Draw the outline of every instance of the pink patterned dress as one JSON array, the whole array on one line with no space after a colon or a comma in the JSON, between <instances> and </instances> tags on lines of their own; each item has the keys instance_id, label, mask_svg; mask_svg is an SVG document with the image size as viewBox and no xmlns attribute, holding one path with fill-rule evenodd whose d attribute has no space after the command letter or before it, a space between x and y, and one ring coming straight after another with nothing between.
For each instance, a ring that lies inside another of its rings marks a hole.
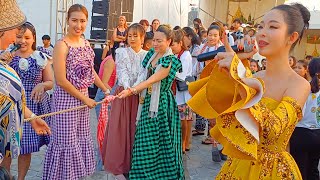
<instances>
[{"instance_id":1,"label":"pink patterned dress","mask_svg":"<svg viewBox=\"0 0 320 180\"><path fill-rule=\"evenodd\" d=\"M78 110L53 116L52 123L52 134L50 143L47 150L44 164L43 179L48 180L74 180L92 174L95 168L94 150L93 141L90 133L89 116L89 108L88 108ZM73 85L75 87L86 96L88 96L88 88L94 81L93 64L95 55L88 42L86 42L86 47L71 47L64 41L69 48L69 52L66 61L66 77ZM52 99L52 106L54 112L79 106L84 104L80 100L72 96L59 86L57 84Z\"/></svg>"}]
</instances>

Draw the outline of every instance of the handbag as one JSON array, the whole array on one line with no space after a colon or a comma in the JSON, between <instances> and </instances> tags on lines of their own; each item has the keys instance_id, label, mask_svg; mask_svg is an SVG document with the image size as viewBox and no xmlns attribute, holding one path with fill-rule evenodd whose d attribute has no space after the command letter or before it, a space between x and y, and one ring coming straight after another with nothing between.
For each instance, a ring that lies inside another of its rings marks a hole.
<instances>
[{"instance_id":1,"label":"handbag","mask_svg":"<svg viewBox=\"0 0 320 180\"><path fill-rule=\"evenodd\" d=\"M184 91L188 90L188 85L190 82L194 82L195 80L196 79L192 76L187 76L185 80L186 81L181 81L177 80L176 83L177 83L177 87L178 91Z\"/></svg>"}]
</instances>

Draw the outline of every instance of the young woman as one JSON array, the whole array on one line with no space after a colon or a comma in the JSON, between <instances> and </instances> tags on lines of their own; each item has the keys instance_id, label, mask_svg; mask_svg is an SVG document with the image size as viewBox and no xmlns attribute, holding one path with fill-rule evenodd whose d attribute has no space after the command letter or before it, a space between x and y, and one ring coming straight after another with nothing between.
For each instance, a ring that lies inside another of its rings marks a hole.
<instances>
[{"instance_id":1,"label":"young woman","mask_svg":"<svg viewBox=\"0 0 320 180\"><path fill-rule=\"evenodd\" d=\"M172 31L168 26L161 25L154 34L153 47L148 53L142 63L144 69L143 77L144 81L137 85L129 88L119 93L118 98L124 98L132 95L136 95L141 91L139 108L142 112L138 114L138 121L133 149L131 170L129 176L130 180L153 179L171 179L180 180L184 178L182 159L181 134L181 123L176 102L171 89L172 84L177 72L181 70L182 66L180 61L174 56L170 47L172 40Z\"/></svg>"},{"instance_id":2,"label":"young woman","mask_svg":"<svg viewBox=\"0 0 320 180\"><path fill-rule=\"evenodd\" d=\"M215 62L219 67L212 69L216 76L204 78L202 84L207 82L206 86L211 89L204 94L205 98L201 98L202 103L204 99L208 102L209 106L203 106L200 108L208 108L207 114L216 112L217 122L216 126L211 130L211 135L223 144L224 148L223 152L230 157L226 162L217 176L218 179L302 179L299 169L291 156L286 150L287 145L295 126L302 116L302 107L305 103L310 91L310 85L306 80L293 71L289 64L288 59L289 53L303 36L303 32L307 28L310 17L310 13L305 7L300 4L292 5L280 5L275 7L264 15L257 32L256 37L259 47L259 54L267 58L267 70L255 75L261 79L253 78L249 71L246 70L246 60L243 65L240 59L244 59L252 56L256 50L248 54L242 54L236 55L228 44L225 44L228 52L217 54ZM192 106L193 111L198 107ZM249 92L256 92L254 96Z\"/></svg>"},{"instance_id":3,"label":"young woman","mask_svg":"<svg viewBox=\"0 0 320 180\"><path fill-rule=\"evenodd\" d=\"M177 31L173 31L173 41L171 45L172 52L174 53L181 62L182 64L182 72L176 74L177 87L176 90L176 100L178 107L181 122L182 126L182 147L183 153L190 150L191 129L192 127L193 114L191 110L187 105L187 101L192 97L189 93L187 88L182 90L183 86L179 86L179 83L184 85L186 82L186 80L191 78L194 79L192 75L192 58L190 53L188 50L187 46L184 44L183 39L185 34L184 34L183 30L175 30Z\"/></svg>"},{"instance_id":4,"label":"young woman","mask_svg":"<svg viewBox=\"0 0 320 180\"><path fill-rule=\"evenodd\" d=\"M151 34L154 34L160 25L160 20L158 19L154 19L152 22L151 27L151 31L149 31L153 33Z\"/></svg>"},{"instance_id":5,"label":"young woman","mask_svg":"<svg viewBox=\"0 0 320 180\"><path fill-rule=\"evenodd\" d=\"M52 125L52 138L46 152L43 175L43 179L67 179L74 180L92 174L95 168L94 151L93 143L90 131L89 118L89 108L94 108L97 104L94 100L89 98L88 93L88 87L93 83L107 95L110 91L101 81L99 77L95 72L93 68L94 54L93 50L90 46L89 42L81 38L81 34L85 31L88 20L88 12L86 8L79 4L74 4L69 8L67 18L68 28L68 32L65 37L57 42L54 49L53 59L54 73L56 80L56 87L53 95L52 102L53 111L59 111L80 106L84 104L89 107L53 116L51 123Z\"/></svg>"},{"instance_id":6,"label":"young woman","mask_svg":"<svg viewBox=\"0 0 320 180\"><path fill-rule=\"evenodd\" d=\"M250 69L252 73L253 74L254 74L260 71L260 67L258 61L257 60L251 59L250 62Z\"/></svg>"},{"instance_id":7,"label":"young woman","mask_svg":"<svg viewBox=\"0 0 320 180\"><path fill-rule=\"evenodd\" d=\"M120 47L125 47L127 34L127 27L128 29L126 18L125 16L119 16L119 20L118 25L116 28L114 28L112 39L113 43L112 52L113 56L115 56L116 49Z\"/></svg>"},{"instance_id":8,"label":"young woman","mask_svg":"<svg viewBox=\"0 0 320 180\"><path fill-rule=\"evenodd\" d=\"M295 69L294 67L295 72L307 80L308 80L308 61L304 60L299 60L296 64Z\"/></svg>"},{"instance_id":9,"label":"young woman","mask_svg":"<svg viewBox=\"0 0 320 180\"><path fill-rule=\"evenodd\" d=\"M304 115L301 121L297 125L294 131L290 140L290 152L299 167L301 174L303 179L310 180L314 180L319 179L319 174L318 167L320 156L320 121L319 117L320 95L319 89L320 67L320 58L313 58L310 62L309 67L309 71L311 78L311 92L308 97L307 101L304 107Z\"/></svg>"},{"instance_id":10,"label":"young woman","mask_svg":"<svg viewBox=\"0 0 320 180\"><path fill-rule=\"evenodd\" d=\"M105 170L114 174L117 180L126 180L124 175L130 172L132 151L136 126L136 122L139 100L139 96L135 95L125 99L117 99L112 102L112 107L108 124L105 134L102 151L102 155L104 163ZM137 83L139 73L141 70L141 63L147 52L140 47L144 41L145 31L142 25L135 23L128 28L128 40L129 48L119 48L116 52L116 63L118 87L114 93L117 94L124 90L126 90Z\"/></svg>"},{"instance_id":11,"label":"young woman","mask_svg":"<svg viewBox=\"0 0 320 180\"><path fill-rule=\"evenodd\" d=\"M50 98L48 93L45 92L53 88L53 73L46 57L42 52L36 50L36 31L34 27L31 23L27 22L18 29L19 31L16 38L16 43L21 45L20 49L16 51L15 56L9 64L17 73L21 79L26 95L27 107L36 114L39 115L46 114L51 112ZM18 159L19 179L24 179L30 166L31 158L31 153L38 152L43 145L49 145L49 136L38 136L29 123L24 123L21 144L21 153ZM45 118L45 120L50 126L50 118Z\"/></svg>"}]
</instances>

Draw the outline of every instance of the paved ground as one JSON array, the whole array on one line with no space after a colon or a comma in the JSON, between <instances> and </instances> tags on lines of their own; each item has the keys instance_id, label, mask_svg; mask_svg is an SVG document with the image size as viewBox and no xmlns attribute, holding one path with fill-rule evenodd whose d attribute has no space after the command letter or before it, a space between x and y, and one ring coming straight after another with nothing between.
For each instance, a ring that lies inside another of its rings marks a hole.
<instances>
[{"instance_id":1,"label":"paved ground","mask_svg":"<svg viewBox=\"0 0 320 180\"><path fill-rule=\"evenodd\" d=\"M211 147L207 145L202 145L201 142L202 137L193 137L192 147L190 152L188 152L184 158L185 159L186 173L186 179L197 180L212 180L218 172L222 164L223 163L214 163L211 159L211 155L210 153ZM33 154L30 170L29 170L27 175L26 180L40 180L42 176L43 163L45 152L45 147L39 152ZM100 171L93 174L92 176L85 178L85 180L113 180L114 178L110 175L106 174L104 171ZM91 126L93 137L96 140L96 132L97 122L94 113L91 113ZM11 169L13 174L16 175L17 173L17 162L18 161L14 160Z\"/></svg>"}]
</instances>

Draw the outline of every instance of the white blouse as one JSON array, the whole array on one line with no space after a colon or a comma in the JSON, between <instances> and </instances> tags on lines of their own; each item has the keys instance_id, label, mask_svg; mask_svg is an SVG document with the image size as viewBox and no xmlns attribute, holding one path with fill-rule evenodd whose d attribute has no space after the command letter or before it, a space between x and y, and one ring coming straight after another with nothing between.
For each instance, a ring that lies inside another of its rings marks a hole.
<instances>
[{"instance_id":1,"label":"white blouse","mask_svg":"<svg viewBox=\"0 0 320 180\"><path fill-rule=\"evenodd\" d=\"M306 102L303 109L303 117L301 121L300 120L296 127L299 127L311 129L320 129L320 116L319 118L320 110L320 91L316 93L310 93Z\"/></svg>"},{"instance_id":2,"label":"white blouse","mask_svg":"<svg viewBox=\"0 0 320 180\"><path fill-rule=\"evenodd\" d=\"M142 49L137 53L130 47L126 48L118 48L116 51L116 62L115 60L116 67L117 81L119 86L123 86L125 90L133 86L136 82L138 78L139 73L141 70L142 66L142 62L145 57L146 53L148 52Z\"/></svg>"},{"instance_id":3,"label":"white blouse","mask_svg":"<svg viewBox=\"0 0 320 180\"><path fill-rule=\"evenodd\" d=\"M192 64L192 57L189 51L184 51L181 56L180 59L180 60L182 64L182 71L181 73L177 72L176 75L177 80L180 80L184 81L188 76L192 76L193 65ZM177 88L176 95L176 101L178 105L181 105L186 104L186 103L191 97L188 90L184 91L178 91L178 89Z\"/></svg>"}]
</instances>

